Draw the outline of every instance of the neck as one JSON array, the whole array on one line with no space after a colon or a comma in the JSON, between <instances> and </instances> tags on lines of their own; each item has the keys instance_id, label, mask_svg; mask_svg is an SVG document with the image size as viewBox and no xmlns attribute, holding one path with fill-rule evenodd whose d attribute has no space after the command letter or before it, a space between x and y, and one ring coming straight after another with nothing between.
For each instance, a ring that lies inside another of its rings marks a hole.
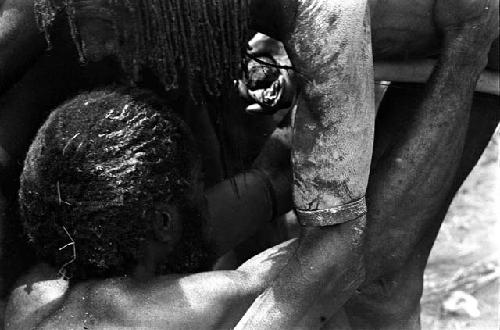
<instances>
[{"instance_id":1,"label":"neck","mask_svg":"<svg viewBox=\"0 0 500 330\"><path fill-rule=\"evenodd\" d=\"M148 263L140 263L135 268L132 276L134 280L141 282L147 281L155 276L156 264Z\"/></svg>"}]
</instances>

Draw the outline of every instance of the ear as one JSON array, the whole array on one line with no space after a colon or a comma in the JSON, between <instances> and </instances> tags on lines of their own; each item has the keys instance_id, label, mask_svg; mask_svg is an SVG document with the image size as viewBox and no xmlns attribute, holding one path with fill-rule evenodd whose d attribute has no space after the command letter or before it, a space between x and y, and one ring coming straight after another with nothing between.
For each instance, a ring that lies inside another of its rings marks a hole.
<instances>
[{"instance_id":1,"label":"ear","mask_svg":"<svg viewBox=\"0 0 500 330\"><path fill-rule=\"evenodd\" d=\"M155 210L153 217L153 227L156 240L157 240L163 243L168 243L173 241L174 229L174 220L172 215L168 211L164 210Z\"/></svg>"}]
</instances>

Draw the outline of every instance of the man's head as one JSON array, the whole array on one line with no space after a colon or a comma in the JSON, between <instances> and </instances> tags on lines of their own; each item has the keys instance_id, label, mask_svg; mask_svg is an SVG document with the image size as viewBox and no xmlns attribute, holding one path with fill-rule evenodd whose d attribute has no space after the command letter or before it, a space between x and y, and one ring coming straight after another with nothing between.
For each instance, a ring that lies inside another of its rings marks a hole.
<instances>
[{"instance_id":1,"label":"man's head","mask_svg":"<svg viewBox=\"0 0 500 330\"><path fill-rule=\"evenodd\" d=\"M208 261L208 253L202 242L202 219L197 208L199 162L190 133L180 120L161 105L161 101L148 93L136 90L128 91L115 89L99 91L79 96L55 110L40 130L28 153L21 178L20 203L26 233L42 258L56 267L63 267L69 277L83 279L93 277L120 276L130 272L144 256L147 245L161 245L165 256L163 272L188 272L200 270Z\"/></svg>"}]
</instances>

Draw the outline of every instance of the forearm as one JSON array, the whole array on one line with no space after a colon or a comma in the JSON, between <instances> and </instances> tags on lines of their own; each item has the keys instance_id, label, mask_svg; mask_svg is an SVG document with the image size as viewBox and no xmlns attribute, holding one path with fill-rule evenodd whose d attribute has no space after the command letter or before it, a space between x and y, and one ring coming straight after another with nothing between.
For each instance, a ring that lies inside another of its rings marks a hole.
<instances>
[{"instance_id":1,"label":"forearm","mask_svg":"<svg viewBox=\"0 0 500 330\"><path fill-rule=\"evenodd\" d=\"M440 34L433 19L433 14L436 0L421 0L417 1L407 0L369 0L371 13L372 39L374 56L375 60L392 60L397 59L403 61L410 59L423 58L439 54ZM498 44L498 37L495 45L490 49L488 68L498 73L499 67ZM475 10L469 10L469 15L473 17L475 14ZM390 75L398 75L397 70L390 73Z\"/></svg>"},{"instance_id":2,"label":"forearm","mask_svg":"<svg viewBox=\"0 0 500 330\"><path fill-rule=\"evenodd\" d=\"M422 59L424 60L408 61L387 61L377 62L374 64L375 76L375 81L386 81L408 83L426 83L429 79L436 65L437 60L431 59ZM481 73L474 91L494 95L500 95L500 91L498 87L500 84L500 73L490 70L485 70Z\"/></svg>"},{"instance_id":3,"label":"forearm","mask_svg":"<svg viewBox=\"0 0 500 330\"><path fill-rule=\"evenodd\" d=\"M217 254L222 255L255 233L264 223L272 220L273 212L273 199L270 194L268 184L263 177L264 173L260 174L256 171L250 171L220 183L207 191L205 195L208 213L208 231L207 236L215 245Z\"/></svg>"},{"instance_id":4,"label":"forearm","mask_svg":"<svg viewBox=\"0 0 500 330\"><path fill-rule=\"evenodd\" d=\"M444 43L442 55L426 87L422 102L416 108L405 110L413 112L412 120L405 129L405 133L377 164L373 171L368 191L369 205L369 225L367 239L367 246L370 256L367 260L367 273L374 277L402 266L413 247L422 237L440 211L444 200L449 197L456 171L461 159L468 125L470 107L476 82L486 63L488 47L478 47L466 40L452 43L449 39Z\"/></svg>"},{"instance_id":5,"label":"forearm","mask_svg":"<svg viewBox=\"0 0 500 330\"><path fill-rule=\"evenodd\" d=\"M1 95L0 100L0 146L5 150L3 159L10 159L14 166L19 166L18 162L21 161L39 126L50 110L80 88L84 88L82 83L83 69L75 57L71 45L57 46L50 52L40 57L18 83Z\"/></svg>"},{"instance_id":6,"label":"forearm","mask_svg":"<svg viewBox=\"0 0 500 330\"><path fill-rule=\"evenodd\" d=\"M362 239L365 222L365 217L333 227L317 228L311 228L304 231L298 243L297 250L272 284L253 304L239 323L237 329L287 329L296 327L307 329L319 328L321 324L321 317L328 317L344 304L364 280L362 253Z\"/></svg>"},{"instance_id":7,"label":"forearm","mask_svg":"<svg viewBox=\"0 0 500 330\"><path fill-rule=\"evenodd\" d=\"M205 196L207 204L209 227L208 237L214 242L219 255L223 254L245 240L251 237L268 222L272 221L276 217L290 211L292 207L290 148L289 142L290 136L290 128L276 128L265 144L257 158L252 165L253 169L222 182L205 192Z\"/></svg>"},{"instance_id":8,"label":"forearm","mask_svg":"<svg viewBox=\"0 0 500 330\"><path fill-rule=\"evenodd\" d=\"M239 328L262 328L283 329L295 327L313 314L313 306L326 287L330 298L331 313L343 303L363 279L361 256L365 217L361 214L349 214L342 212L327 211L359 199L362 204L368 178L372 147L374 116L373 75L366 3L362 1L351 2L333 1L300 1L296 30L290 40L292 61L303 78L302 93L303 99L299 101L293 127L294 204L299 211L299 220L316 227L304 228L297 253L266 292L257 300L239 324ZM310 213L326 211L321 223L313 223L315 219L306 219Z\"/></svg>"},{"instance_id":9,"label":"forearm","mask_svg":"<svg viewBox=\"0 0 500 330\"><path fill-rule=\"evenodd\" d=\"M46 46L42 35L38 29L35 18L33 4L33 0L5 0L0 3L0 92L18 79L30 62L34 60L37 54L41 53Z\"/></svg>"}]
</instances>

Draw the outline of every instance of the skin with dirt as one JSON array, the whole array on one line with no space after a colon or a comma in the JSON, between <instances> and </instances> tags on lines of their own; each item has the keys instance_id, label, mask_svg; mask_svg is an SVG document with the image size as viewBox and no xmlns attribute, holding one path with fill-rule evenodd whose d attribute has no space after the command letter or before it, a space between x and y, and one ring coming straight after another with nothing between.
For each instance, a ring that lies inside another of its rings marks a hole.
<instances>
[{"instance_id":1,"label":"skin with dirt","mask_svg":"<svg viewBox=\"0 0 500 330\"><path fill-rule=\"evenodd\" d=\"M498 35L497 1L490 2L489 7L481 2L456 4L442 1L437 4L433 18L437 27L444 33L440 63L429 83L424 94L419 94L420 106L415 100L410 109L415 109L410 118L402 121L405 125L399 138L393 135L390 144L383 150L376 148L379 154L372 165L371 184L368 191L369 203L369 216L366 252L367 286L347 304L347 315L354 328L418 328L419 285L429 250L445 211L458 186L477 159L462 151L467 137L466 147L483 149L499 119L486 117L489 129L475 136L466 135L474 85L480 72L486 65L491 44ZM246 327L286 327L293 324L295 309L281 299L290 295L281 292L294 272L285 270L287 280L279 280L256 302L243 321ZM327 296L325 304L334 309L341 295L335 290L336 295ZM473 108L484 106L494 111L494 107L487 98L478 98ZM408 93L395 101L401 114L401 104L408 104ZM344 288L349 288L349 284L356 281L356 276L350 276ZM315 2L307 13L321 7L320 2ZM336 322L335 317L325 326L333 326ZM298 290L296 285L292 293L296 300ZM379 121L379 127L387 128L386 123ZM383 281L384 285L372 281L377 278ZM304 320L311 319L314 325L315 320L307 315ZM321 245L321 240L316 237L316 244ZM316 320L328 319L320 316ZM301 294L301 300L308 294ZM318 309L310 308L316 314ZM471 130L476 126L472 121ZM312 264L308 262L303 269ZM437 159L429 158L440 155ZM449 164L455 165L450 169Z\"/></svg>"},{"instance_id":2,"label":"skin with dirt","mask_svg":"<svg viewBox=\"0 0 500 330\"><path fill-rule=\"evenodd\" d=\"M269 26L265 26L260 19L255 19L255 25L259 31L265 32L267 34L276 36L281 39L285 41L289 41L289 33L285 32L287 27L293 27L294 23L289 23L294 21L288 17L296 17L297 13L295 11L289 15L281 15L274 16L279 19L272 20L273 23ZM427 49L426 47L422 47L421 40L432 40L428 42L431 45L433 38L428 39L424 38L422 39L418 39L419 43L415 47L416 43L409 42L409 47L407 43L405 47L396 48L396 50L385 50L383 54L398 54L398 49L404 48L408 50L405 54L406 57L414 54L410 51L422 51L422 48ZM471 150L481 150L482 142L487 138L485 137L489 132L480 132L477 138L473 135L468 135L467 141L470 141L470 146ZM475 161L471 155L468 159L464 158L464 164L461 165L462 167L460 171L459 170L461 176L457 175L454 180L450 180L455 182L456 186L458 184L456 182L460 182L462 175L467 172L467 168L472 166ZM36 127L39 120L35 119L31 119L31 113L38 112L32 109L39 109L38 106L40 105L33 105L29 104L25 107L26 118L27 116L26 122L35 122L31 127ZM476 52L480 52L479 55L483 56L485 52L484 49L478 50L476 49L478 48L474 41L466 41L464 46L467 51L469 51L471 47L475 49L472 55L469 56L474 56L478 55ZM406 260L410 258L407 254L412 254L408 251L412 251L410 247L408 247L408 250L402 250L402 256L396 256L398 261L397 265L401 265L406 263ZM288 2L281 2L275 1L271 6L275 6L280 7L277 9L281 9L285 8L287 10L296 10L296 7ZM256 7L254 8L258 8L259 4L261 10L257 16L258 17L264 17L266 12L271 12L271 10L266 11L265 8L266 5L265 2L260 1L255 1L254 3ZM470 69L474 72L467 72L467 70L464 70L465 77L459 77L467 82L471 80L469 76L476 74L477 69L475 68L474 70ZM473 66L473 64L469 63L446 63L450 66L462 66L466 68ZM434 205L433 208L436 209L443 209L447 203L446 198L445 198L440 201L439 205ZM441 107L444 104L449 104L445 102L453 102L455 105L456 99L450 100L439 100L439 102L432 99L433 103L438 103ZM456 159L454 160L460 159L461 155L458 151L457 153L449 157L451 158L442 157L443 163L445 159ZM343 196L347 196L350 194L345 193L346 189L343 189L343 185L337 186L342 189L339 189L339 195ZM26 148L26 144L24 147L20 142L17 150L16 150L19 155L23 155L23 148ZM391 44L397 45L401 40L405 40L407 34L402 37L398 36L399 39L394 40ZM17 86L17 91L12 91L10 95L17 95L22 94L20 90L23 86L21 83L21 87ZM313 241L318 242L322 241L313 233L309 233ZM386 218L383 216L389 214L375 209L381 213L378 213L381 220ZM378 38L374 38L375 42L375 57L377 57L377 42ZM357 186L358 191L363 191L364 188L362 183ZM45 86L42 88L54 88L55 85L50 86L47 84L41 84ZM46 103L48 108L50 108L49 103L54 102L52 99L48 99ZM29 137L33 135L33 130L27 134L28 138L26 138L26 141L29 141ZM206 120L194 120L194 122L198 122L206 123ZM464 95L468 93L463 94L458 96L466 98L471 96ZM396 20L398 25L402 21L406 22L408 20ZM49 89L49 93L40 93L43 95L52 95ZM39 74L39 78L43 81L44 75ZM395 228L394 233L398 233L398 228L395 224ZM418 26L426 27L426 24L415 24ZM453 189L450 187L448 194L452 194ZM209 125L204 124L200 124L200 126L205 127L209 127ZM389 268L385 271L390 273L393 268ZM375 35L377 35L377 29L375 26L374 29ZM437 217L438 220L434 220L439 223L439 216L433 217L433 218L433 219ZM472 131L475 128L472 124L470 126ZM361 166L366 168L366 164L360 164ZM372 17L372 21L375 22L378 21ZM6 122L3 117L1 122L7 123ZM211 134L213 134L213 131L209 130L207 131ZM446 150L454 149L448 146ZM36 73L36 70L31 72L32 75ZM6 147L5 145L2 139L2 146ZM16 154L16 152L11 151L10 154ZM394 8L401 8L401 6L395 6ZM294 48L293 46L289 46L290 50ZM480 119L482 115L478 114L477 115ZM384 30L381 28L381 36ZM479 118L477 123L482 122ZM395 220L394 223L396 223L396 218L391 218ZM10 132L6 128L5 132ZM373 179L374 182L377 182L378 180ZM375 201L372 205L377 205ZM429 31L429 29L424 29L425 31ZM469 153L474 155L478 152L474 153ZM349 234L352 234L352 232L348 231ZM432 50L432 46L428 48ZM391 34L387 32L388 35L390 36ZM468 84L473 86L473 83ZM8 114L8 111L3 112ZM371 227L376 228L376 225ZM427 14L426 19L429 18ZM419 223L418 220L414 222ZM388 246L387 249L391 250ZM396 2L390 2L393 4ZM379 12L383 12L381 9ZM41 68L45 68L42 65ZM449 95L443 93L443 95ZM13 132L11 136L14 136ZM6 136L10 136L7 133ZM387 225L389 225L385 224L385 229ZM384 231L384 235L387 235ZM375 261L374 264L378 264ZM386 265L381 263L380 265ZM428 7L423 6L427 9ZM429 13L428 9L426 12ZM37 50L40 52L42 50ZM9 123L11 121L6 121ZM23 123L25 121L20 121ZM27 86L25 83L24 86ZM373 209L373 206L370 208ZM488 123L491 121L487 121ZM6 159L9 157L5 157ZM459 80L458 78L455 79ZM414 195L418 196L417 194ZM8 3L8 1L5 2ZM383 56L389 56L385 55ZM19 66L22 67L22 65ZM14 98L14 96L11 97ZM394 170L394 168L391 169ZM364 174L367 175L367 173ZM377 239L380 240L380 238ZM422 263L425 264L425 262ZM17 2L20 3L22 2ZM8 101L7 104L8 106ZM9 145L11 144L6 144ZM388 220L383 220L386 221ZM421 226L424 227L426 226ZM370 228L369 231L370 233ZM351 260L353 259L348 259Z\"/></svg>"}]
</instances>

